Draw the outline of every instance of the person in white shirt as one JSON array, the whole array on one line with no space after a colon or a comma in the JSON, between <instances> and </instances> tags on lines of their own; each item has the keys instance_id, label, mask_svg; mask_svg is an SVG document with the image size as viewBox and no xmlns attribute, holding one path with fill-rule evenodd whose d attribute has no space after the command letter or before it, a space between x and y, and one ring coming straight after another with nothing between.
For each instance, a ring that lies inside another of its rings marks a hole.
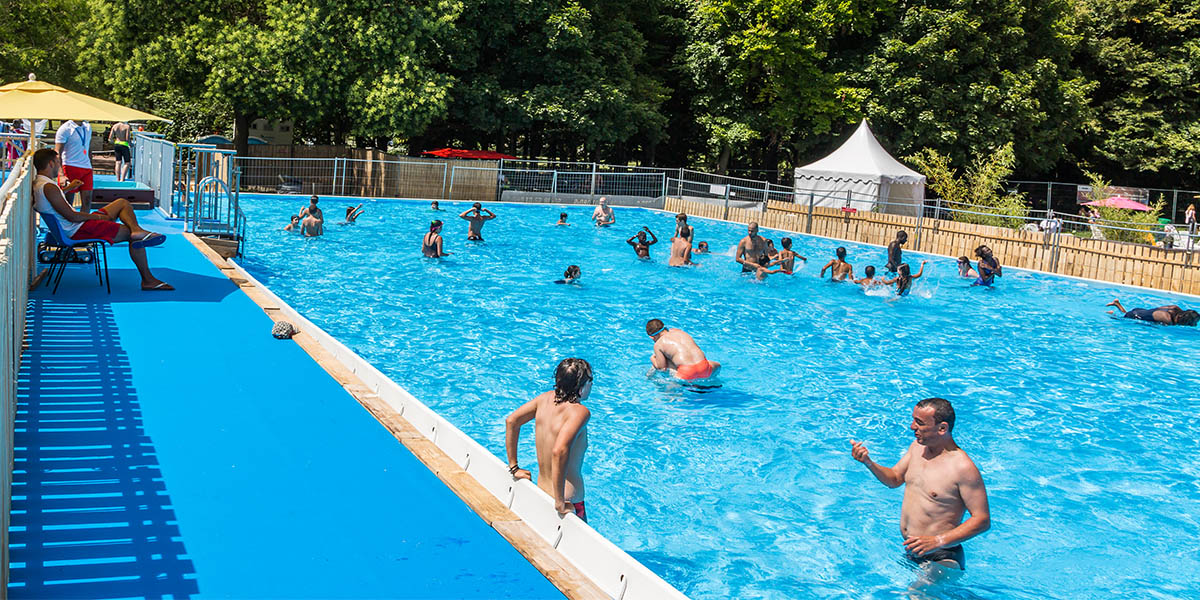
<instances>
[{"instance_id":1,"label":"person in white shirt","mask_svg":"<svg viewBox=\"0 0 1200 600\"><path fill-rule=\"evenodd\" d=\"M145 291L174 291L172 286L154 277L149 268L145 248L161 244L167 239L163 234L148 231L141 227L134 212L125 198L118 199L92 213L76 212L67 200L54 178L62 167L57 151L46 148L34 152L33 161L37 176L33 186L35 209L46 219L54 219L63 235L72 240L103 240L110 244L129 241L129 254L141 277L141 288Z\"/></svg>"},{"instance_id":2,"label":"person in white shirt","mask_svg":"<svg viewBox=\"0 0 1200 600\"><path fill-rule=\"evenodd\" d=\"M86 121L80 122L72 120L64 123L59 127L55 135L55 150L61 158L62 166L62 175L67 181L78 180L83 183L79 189L81 200L81 211L89 214L93 187L93 173L90 158L91 126Z\"/></svg>"}]
</instances>

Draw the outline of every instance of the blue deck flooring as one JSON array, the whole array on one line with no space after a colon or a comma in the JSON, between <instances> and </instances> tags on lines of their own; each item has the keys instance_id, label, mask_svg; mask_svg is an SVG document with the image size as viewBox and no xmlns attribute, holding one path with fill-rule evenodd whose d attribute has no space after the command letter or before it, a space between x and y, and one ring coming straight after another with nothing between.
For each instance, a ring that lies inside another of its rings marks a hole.
<instances>
[{"instance_id":1,"label":"blue deck flooring","mask_svg":"<svg viewBox=\"0 0 1200 600\"><path fill-rule=\"evenodd\" d=\"M179 289L170 293L140 292L136 273L123 246L109 248L113 295L104 294L89 266L69 266L56 296L43 287L32 295L28 315L28 348L21 363L10 551L11 598L225 597L242 598L561 598L562 594L428 471L293 342L272 339L270 319L182 237L173 234L165 245L148 251L155 274Z\"/></svg>"}]
</instances>

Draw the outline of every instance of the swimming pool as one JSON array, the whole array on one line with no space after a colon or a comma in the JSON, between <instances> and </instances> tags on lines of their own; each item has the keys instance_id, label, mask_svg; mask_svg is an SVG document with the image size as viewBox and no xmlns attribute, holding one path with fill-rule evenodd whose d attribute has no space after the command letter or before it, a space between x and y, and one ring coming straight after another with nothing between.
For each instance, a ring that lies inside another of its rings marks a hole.
<instances>
[{"instance_id":1,"label":"swimming pool","mask_svg":"<svg viewBox=\"0 0 1200 600\"><path fill-rule=\"evenodd\" d=\"M993 529L966 544L969 569L960 582L937 593L949 597L1077 599L1149 593L1180 598L1200 590L1200 562L1194 541L1200 534L1200 469L1194 463L1200 426L1192 414L1200 404L1195 358L1200 331L1111 319L1101 306L1119 295L1127 306L1197 305L1194 299L1013 270L992 290L967 287L949 259L934 258L910 297L894 302L815 277L836 246L845 244L856 267L884 262L884 249L794 235L797 250L811 260L793 276L778 275L758 284L741 275L729 256L697 256L697 269L667 269L667 240L652 249L653 261L638 261L624 241L644 224L669 237L673 216L640 209L619 209L617 226L598 230L588 225L589 207L499 205L480 245L465 242L466 224L456 217L466 204L444 202L445 212L430 213L427 203L374 199L356 225L334 226L348 201L323 201L330 222L325 237L307 240L279 230L305 199L242 195L251 237L245 267L273 291L502 458L504 415L551 384L554 365L568 355L589 359L596 372L587 460L588 514L593 527L694 598L889 598L899 596L916 576L903 560L897 524L902 491L883 488L849 453L849 438L865 440L876 461L891 465L910 442L909 415L914 401L937 394L955 402L957 440L981 468L990 493ZM651 346L642 325L653 316L686 329L723 368L720 390L698 392L646 374ZM729 255L745 226L693 219L698 238ZM448 259L438 262L419 258L418 243L431 218L444 219ZM583 267L582 286L553 285L568 263ZM522 439L521 464L535 464L530 431ZM553 227L560 210L569 213L572 227Z\"/></svg>"}]
</instances>

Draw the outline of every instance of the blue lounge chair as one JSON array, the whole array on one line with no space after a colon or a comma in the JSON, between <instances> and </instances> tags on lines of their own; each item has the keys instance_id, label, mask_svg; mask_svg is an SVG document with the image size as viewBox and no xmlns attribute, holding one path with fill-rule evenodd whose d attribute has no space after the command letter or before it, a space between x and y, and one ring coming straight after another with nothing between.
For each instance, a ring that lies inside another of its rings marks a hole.
<instances>
[{"instance_id":1,"label":"blue lounge chair","mask_svg":"<svg viewBox=\"0 0 1200 600\"><path fill-rule=\"evenodd\" d=\"M61 228L56 216L38 211L42 221L46 225L47 231L45 240L47 244L58 248L51 259L43 262L50 264L50 270L47 279L47 288L54 280L54 287L51 294L56 293L60 281L68 263L75 262L70 259L76 249L84 249L95 257L100 257L102 261L93 261L101 284L107 284L107 292L111 295L111 282L109 281L106 249L107 241L100 239L94 239L74 240L65 235ZM103 272L102 274L99 262L103 262ZM56 278L55 274L56 267L58 271ZM95 251L98 246L99 252Z\"/></svg>"}]
</instances>

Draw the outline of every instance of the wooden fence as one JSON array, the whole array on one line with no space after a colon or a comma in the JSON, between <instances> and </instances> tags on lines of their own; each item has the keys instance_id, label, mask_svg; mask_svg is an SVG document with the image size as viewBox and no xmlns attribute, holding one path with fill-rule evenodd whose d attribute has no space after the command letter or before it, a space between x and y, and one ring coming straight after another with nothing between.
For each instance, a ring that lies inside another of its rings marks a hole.
<instances>
[{"instance_id":1,"label":"wooden fence","mask_svg":"<svg viewBox=\"0 0 1200 600\"><path fill-rule=\"evenodd\" d=\"M763 227L869 244L885 245L894 239L898 229L909 232L909 250L952 257L967 256L974 260L974 249L981 244L988 245L1004 265L1039 271L1190 294L1200 294L1200 256L1183 250L1170 250L1138 244L1079 238L1073 235L1023 231L928 218L892 215L869 212L846 212L833 208L804 206L770 201L765 212L733 208L675 198L666 198L665 210L744 223L756 221Z\"/></svg>"}]
</instances>

